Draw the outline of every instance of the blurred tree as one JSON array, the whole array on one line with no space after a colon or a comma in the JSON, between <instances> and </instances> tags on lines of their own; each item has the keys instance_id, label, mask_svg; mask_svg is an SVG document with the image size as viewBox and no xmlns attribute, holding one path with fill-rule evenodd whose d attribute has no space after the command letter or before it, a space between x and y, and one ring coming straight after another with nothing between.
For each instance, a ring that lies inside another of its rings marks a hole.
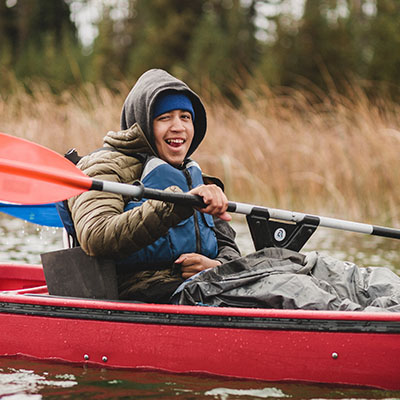
<instances>
[{"instance_id":1,"label":"blurred tree","mask_svg":"<svg viewBox=\"0 0 400 400\"><path fill-rule=\"evenodd\" d=\"M193 35L200 18L203 11L203 0L193 0L189 2L183 2L179 0L155 0L151 2L144 0L137 0L135 9L132 14L132 26L131 35L132 41L129 51L129 63L127 71L135 76L139 75L151 66L154 67L167 69L173 73L180 69L185 69L186 60L190 52Z\"/></svg>"},{"instance_id":2,"label":"blurred tree","mask_svg":"<svg viewBox=\"0 0 400 400\"><path fill-rule=\"evenodd\" d=\"M6 6L6 1L0 1L0 67L0 83L4 83L4 79L1 78L5 76L5 72L13 65L14 53L17 46L18 38L18 34L16 20L16 13L10 8Z\"/></svg>"},{"instance_id":3,"label":"blurred tree","mask_svg":"<svg viewBox=\"0 0 400 400\"><path fill-rule=\"evenodd\" d=\"M351 44L352 62L352 72L360 77L366 77L373 49L372 46L372 40L371 23L374 19L376 14L374 12L374 0L347 0L347 5L349 13L346 23L346 29L348 33L348 43ZM366 6L370 5L370 10L366 13Z\"/></svg>"},{"instance_id":4,"label":"blurred tree","mask_svg":"<svg viewBox=\"0 0 400 400\"><path fill-rule=\"evenodd\" d=\"M327 86L339 84L341 80L354 70L355 61L354 50L351 39L348 34L347 26L348 14L340 16L339 7L343 2L335 0L322 0L318 1L306 0L302 17L298 19L290 15L280 14L275 18L277 28L276 33L276 39L266 54L267 58L272 55L272 59L276 62L279 69L278 82L282 85L294 86L298 81L304 79L315 84L321 88L327 89Z\"/></svg>"},{"instance_id":5,"label":"blurred tree","mask_svg":"<svg viewBox=\"0 0 400 400\"><path fill-rule=\"evenodd\" d=\"M197 80L203 80L211 82L217 86L223 95L235 100L234 92L237 87L244 87L257 61L258 52L254 21L256 1L252 1L245 5L239 0L224 1L210 0L204 3L203 12L194 31L193 38L187 60L187 67Z\"/></svg>"},{"instance_id":6,"label":"blurred tree","mask_svg":"<svg viewBox=\"0 0 400 400\"><path fill-rule=\"evenodd\" d=\"M237 100L236 91L246 87L257 88L260 76L271 85L295 86L299 83L314 84L322 90L341 89L342 84L358 78L389 82L392 88L400 85L399 69L400 65L400 2L392 0L295 0L113 0L0 0L0 89L9 88L12 75L25 83L34 78L44 78L56 91L88 80L117 88L121 80L133 81L146 70L153 67L164 68L198 88L208 85L232 100ZM82 15L89 10L97 16L94 23L99 35L89 46L82 47L77 37L76 16ZM293 4L303 4L295 13Z\"/></svg>"},{"instance_id":7,"label":"blurred tree","mask_svg":"<svg viewBox=\"0 0 400 400\"><path fill-rule=\"evenodd\" d=\"M400 3L389 0L305 0L304 11L300 18L288 13L280 13L270 19L276 24L275 36L273 41L266 43L262 59L257 67L269 83L290 86L296 85L299 81L312 83L325 91L329 88L340 90L350 81L370 79L389 82L396 88L400 83L398 72L400 64ZM288 4L290 0L280 0L279 4Z\"/></svg>"},{"instance_id":8,"label":"blurred tree","mask_svg":"<svg viewBox=\"0 0 400 400\"><path fill-rule=\"evenodd\" d=\"M256 61L256 43L253 20L255 13L254 5L257 1L251 1L244 5L240 0L194 0L190 2L183 2L179 0L138 0L129 2L129 11L123 19L113 20L111 16L113 12L112 6L105 10L103 17L99 24L99 35L95 42L93 49L91 75L94 80L99 80L113 86L112 80L120 79L122 75L135 79L148 68L163 68L194 85L200 87L205 81L212 82L226 95L232 95L232 87L241 80L245 81Z\"/></svg>"},{"instance_id":9,"label":"blurred tree","mask_svg":"<svg viewBox=\"0 0 400 400\"><path fill-rule=\"evenodd\" d=\"M31 78L45 78L54 89L62 88L67 83L72 83L80 78L80 69L78 63L80 51L77 38L75 25L70 21L70 10L64 0L34 0L12 1L0 0L0 43L1 47L0 56L0 67L4 70L13 71L18 79L24 81ZM8 79L5 74L1 74L5 80ZM0 84L5 84L4 80L1 78Z\"/></svg>"},{"instance_id":10,"label":"blurred tree","mask_svg":"<svg viewBox=\"0 0 400 400\"><path fill-rule=\"evenodd\" d=\"M94 44L92 59L92 74L95 80L99 79L111 86L123 76L135 79L146 70L153 67L166 69L174 73L185 65L185 60L190 49L190 43L193 33L193 28L197 23L198 16L202 11L202 0L194 0L190 2L183 2L179 0L155 0L151 2L144 0L136 0L127 3L127 11L122 18L116 19L112 17L115 10L113 6L107 7L99 24L99 35Z\"/></svg>"},{"instance_id":11,"label":"blurred tree","mask_svg":"<svg viewBox=\"0 0 400 400\"><path fill-rule=\"evenodd\" d=\"M400 80L400 20L400 2L389 0L377 0L376 5L376 17L372 20L371 33L370 37L372 48L367 78L377 81L386 82L389 86L389 90L393 93L399 94Z\"/></svg>"},{"instance_id":12,"label":"blurred tree","mask_svg":"<svg viewBox=\"0 0 400 400\"><path fill-rule=\"evenodd\" d=\"M103 84L107 86L111 86L113 81L120 77L119 64L115 47L113 45L115 40L114 23L110 16L112 9L111 7L107 7L103 13L103 17L98 25L99 34L94 43L93 50L88 62L90 66L87 72L87 79L90 81Z\"/></svg>"}]
</instances>

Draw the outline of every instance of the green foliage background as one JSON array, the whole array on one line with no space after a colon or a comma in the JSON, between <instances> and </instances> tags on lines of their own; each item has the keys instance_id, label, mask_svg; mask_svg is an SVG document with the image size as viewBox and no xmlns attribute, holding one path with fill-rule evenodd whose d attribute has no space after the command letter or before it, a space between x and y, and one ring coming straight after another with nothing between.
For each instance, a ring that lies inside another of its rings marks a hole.
<instances>
[{"instance_id":1,"label":"green foliage background","mask_svg":"<svg viewBox=\"0 0 400 400\"><path fill-rule=\"evenodd\" d=\"M372 95L378 90L384 90L397 98L399 93L400 75L400 1L392 0L145 0L0 0L0 93L5 95L13 90L13 86L22 82L28 90L36 80L45 80L55 93L90 82L118 90L122 81L132 83L145 70L155 67L163 68L185 80L197 89L205 86L235 102L237 90L248 88L256 90L260 82L273 86L314 86L316 91L328 92L332 85L339 91L355 81L365 87L370 86ZM78 34L75 16L90 8L101 16L92 22L93 28L98 30L98 35L90 45L83 46ZM303 5L302 13L295 15L291 12L294 6Z\"/></svg>"}]
</instances>

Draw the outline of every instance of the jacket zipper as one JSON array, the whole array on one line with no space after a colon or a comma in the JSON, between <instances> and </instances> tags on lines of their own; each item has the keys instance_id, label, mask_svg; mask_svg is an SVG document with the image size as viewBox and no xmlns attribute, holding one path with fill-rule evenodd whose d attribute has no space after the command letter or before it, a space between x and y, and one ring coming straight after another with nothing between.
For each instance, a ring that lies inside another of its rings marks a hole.
<instances>
[{"instance_id":1,"label":"jacket zipper","mask_svg":"<svg viewBox=\"0 0 400 400\"><path fill-rule=\"evenodd\" d=\"M195 227L196 243L196 252L201 255L201 241L199 225L198 217L198 213L194 209L194 223ZM190 191L193 188L192 185L192 178L187 168L186 169L185 167L184 172L188 185Z\"/></svg>"}]
</instances>

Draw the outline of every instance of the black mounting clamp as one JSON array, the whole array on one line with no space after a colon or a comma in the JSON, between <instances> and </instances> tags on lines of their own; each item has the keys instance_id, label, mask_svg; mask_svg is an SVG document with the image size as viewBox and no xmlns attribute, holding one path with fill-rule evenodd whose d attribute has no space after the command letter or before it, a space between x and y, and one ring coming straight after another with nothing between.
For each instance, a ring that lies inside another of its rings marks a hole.
<instances>
[{"instance_id":1,"label":"black mounting clamp","mask_svg":"<svg viewBox=\"0 0 400 400\"><path fill-rule=\"evenodd\" d=\"M253 242L256 250L259 250L266 247L271 247L286 248L295 251L300 251L318 227L320 221L318 217L306 216L299 222L285 222L278 220L272 220L268 215L255 215L249 214L246 217Z\"/></svg>"}]
</instances>

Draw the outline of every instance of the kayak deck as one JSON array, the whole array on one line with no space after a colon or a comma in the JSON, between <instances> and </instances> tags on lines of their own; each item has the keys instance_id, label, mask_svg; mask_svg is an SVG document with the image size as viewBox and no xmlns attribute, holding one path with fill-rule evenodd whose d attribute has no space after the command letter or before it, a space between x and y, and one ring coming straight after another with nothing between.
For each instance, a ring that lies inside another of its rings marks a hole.
<instances>
[{"instance_id":1,"label":"kayak deck","mask_svg":"<svg viewBox=\"0 0 400 400\"><path fill-rule=\"evenodd\" d=\"M0 264L0 291L15 290L17 291L29 288L35 288L41 286L46 286L45 275L44 277L43 269L41 265L24 264L17 264L9 263L7 264Z\"/></svg>"},{"instance_id":2,"label":"kayak deck","mask_svg":"<svg viewBox=\"0 0 400 400\"><path fill-rule=\"evenodd\" d=\"M370 386L387 389L400 389L400 314L383 312L376 313L205 307L147 304L131 302L60 297L48 295L42 267L33 265L0 264L0 322L5 329L0 330L0 355L32 357L38 359L97 365L119 368L140 368L181 373L204 373L231 377L277 381L296 381Z\"/></svg>"}]
</instances>

